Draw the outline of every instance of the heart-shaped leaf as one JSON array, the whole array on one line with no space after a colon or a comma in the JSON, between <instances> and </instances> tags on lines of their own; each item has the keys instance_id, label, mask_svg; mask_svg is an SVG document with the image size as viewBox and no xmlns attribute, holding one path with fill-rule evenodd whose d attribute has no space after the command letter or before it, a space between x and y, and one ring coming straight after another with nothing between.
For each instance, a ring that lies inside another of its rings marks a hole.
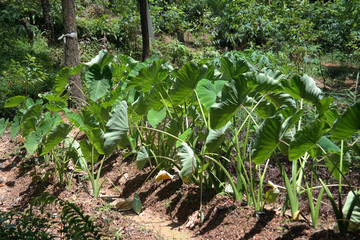
<instances>
[{"instance_id":1,"label":"heart-shaped leaf","mask_svg":"<svg viewBox=\"0 0 360 240\"><path fill-rule=\"evenodd\" d=\"M28 156L31 156L35 151L38 147L41 141L41 136L38 136L36 132L34 131L32 131L27 137L25 142L24 145L24 146L28 153Z\"/></svg>"},{"instance_id":2,"label":"heart-shaped leaf","mask_svg":"<svg viewBox=\"0 0 360 240\"><path fill-rule=\"evenodd\" d=\"M149 160L149 155L145 147L143 145L138 152L137 154L136 161L137 168L140 170L143 169L143 168L148 160Z\"/></svg>"},{"instance_id":3,"label":"heart-shaped leaf","mask_svg":"<svg viewBox=\"0 0 360 240\"><path fill-rule=\"evenodd\" d=\"M359 131L360 129L360 102L358 102L346 110L346 112L336 120L330 133L331 135L331 139L335 141L343 140L348 138L352 136L354 133Z\"/></svg>"},{"instance_id":4,"label":"heart-shaped leaf","mask_svg":"<svg viewBox=\"0 0 360 240\"><path fill-rule=\"evenodd\" d=\"M348 172L351 165L351 158L349 153L345 153L343 156L342 166L339 164L341 163L340 158L340 154L334 153L332 153L327 155L324 160L326 165L328 169L335 178L335 179L339 180L340 176L343 176ZM340 165L342 170L340 173Z\"/></svg>"},{"instance_id":5,"label":"heart-shaped leaf","mask_svg":"<svg viewBox=\"0 0 360 240\"><path fill-rule=\"evenodd\" d=\"M299 159L302 156L313 147L317 144L320 139L328 130L329 129L324 129L324 122L319 121L315 121L308 124L299 131L296 133L294 137L290 143L289 150L289 160L291 161Z\"/></svg>"},{"instance_id":6,"label":"heart-shaped leaf","mask_svg":"<svg viewBox=\"0 0 360 240\"><path fill-rule=\"evenodd\" d=\"M213 152L217 152L219 151L219 147L222 143L225 137L225 133L231 124L231 122L228 122L226 125L221 128L215 130L211 129L210 130L208 135L206 139L206 147L207 151L211 153Z\"/></svg>"},{"instance_id":7,"label":"heart-shaped leaf","mask_svg":"<svg viewBox=\"0 0 360 240\"><path fill-rule=\"evenodd\" d=\"M248 107L253 99L248 96L251 91L247 86L245 78L240 75L237 78L232 80L224 85L221 96L211 108L210 111L210 124L212 129L217 129L222 127L230 121L236 112L240 109L242 105Z\"/></svg>"},{"instance_id":8,"label":"heart-shaped leaf","mask_svg":"<svg viewBox=\"0 0 360 240\"><path fill-rule=\"evenodd\" d=\"M157 111L153 109L150 109L147 114L147 119L150 124L153 128L156 128L158 124L162 122L162 121L166 116L166 108L163 108L159 111Z\"/></svg>"},{"instance_id":9,"label":"heart-shaped leaf","mask_svg":"<svg viewBox=\"0 0 360 240\"><path fill-rule=\"evenodd\" d=\"M263 73L249 72L245 73L244 74L244 78L245 77L249 87L250 87L255 91L260 93L265 94L269 92L277 92L281 90L282 89L280 83L280 81L273 78Z\"/></svg>"},{"instance_id":10,"label":"heart-shaped leaf","mask_svg":"<svg viewBox=\"0 0 360 240\"><path fill-rule=\"evenodd\" d=\"M196 171L197 167L197 161L194 155L194 153L192 149L184 142L183 141L180 145L177 156L178 156L181 162L181 170L179 173L179 175L184 182L187 183L190 179L193 173Z\"/></svg>"},{"instance_id":11,"label":"heart-shaped leaf","mask_svg":"<svg viewBox=\"0 0 360 240\"><path fill-rule=\"evenodd\" d=\"M108 129L104 136L105 140L104 145L104 151L106 155L110 154L116 149L117 145L121 143L126 138L128 129L128 124L127 103L123 101L119 104L118 104L112 113L112 115L110 119L106 125L107 129Z\"/></svg>"},{"instance_id":12,"label":"heart-shaped leaf","mask_svg":"<svg viewBox=\"0 0 360 240\"><path fill-rule=\"evenodd\" d=\"M41 155L44 155L49 152L62 141L63 141L72 128L69 124L65 123L64 123L57 125L48 135L45 144L45 148L42 153Z\"/></svg>"},{"instance_id":13,"label":"heart-shaped leaf","mask_svg":"<svg viewBox=\"0 0 360 240\"><path fill-rule=\"evenodd\" d=\"M201 79L197 85L196 90L198 94L201 103L207 111L209 111L211 106L215 103L217 95L221 90L226 81L219 80L214 82L214 84L212 84L210 80L205 79Z\"/></svg>"},{"instance_id":14,"label":"heart-shaped leaf","mask_svg":"<svg viewBox=\"0 0 360 240\"><path fill-rule=\"evenodd\" d=\"M88 88L89 88L90 92L90 99L94 101L95 101L103 97L110 92L111 87L112 73L109 67L110 66L104 66L102 69L100 65L96 63L97 64L92 65L85 73L85 83Z\"/></svg>"},{"instance_id":15,"label":"heart-shaped leaf","mask_svg":"<svg viewBox=\"0 0 360 240\"><path fill-rule=\"evenodd\" d=\"M229 57L225 57L220 59L221 65L220 70L223 74L221 79L229 81L235 77L240 74L242 74L250 70L249 64L244 60L232 59L229 58Z\"/></svg>"},{"instance_id":16,"label":"heart-shaped leaf","mask_svg":"<svg viewBox=\"0 0 360 240\"><path fill-rule=\"evenodd\" d=\"M294 98L298 100L303 99L304 99L304 101L309 103L316 104L322 99L322 93L321 89L317 87L315 81L310 77L306 75L305 75L301 77L299 76L294 76L290 81L284 80L281 81L284 91L291 95Z\"/></svg>"},{"instance_id":17,"label":"heart-shaped leaf","mask_svg":"<svg viewBox=\"0 0 360 240\"><path fill-rule=\"evenodd\" d=\"M178 105L188 100L192 96L194 95L194 91L199 81L203 79L206 75L209 68L205 65L200 66L193 62L188 62L178 71L175 82L173 88L171 92L171 97L175 105Z\"/></svg>"},{"instance_id":18,"label":"heart-shaped leaf","mask_svg":"<svg viewBox=\"0 0 360 240\"><path fill-rule=\"evenodd\" d=\"M255 149L253 153L252 158L255 164L260 164L270 157L273 152L277 147L279 143L282 123L284 119L282 115L277 115L272 117L268 118L262 123L257 131L257 135Z\"/></svg>"},{"instance_id":19,"label":"heart-shaped leaf","mask_svg":"<svg viewBox=\"0 0 360 240\"><path fill-rule=\"evenodd\" d=\"M23 103L26 99L26 97L22 96L16 96L8 98L6 102L5 103L4 107L7 108L15 107Z\"/></svg>"},{"instance_id":20,"label":"heart-shaped leaf","mask_svg":"<svg viewBox=\"0 0 360 240\"><path fill-rule=\"evenodd\" d=\"M143 92L148 92L151 88L153 85L157 85L164 81L166 79L170 72L163 65L167 62L163 59L159 59L161 60L156 60L152 62L146 67L141 69L136 77L131 78L129 84L128 82L127 88L132 88L140 86Z\"/></svg>"}]
</instances>

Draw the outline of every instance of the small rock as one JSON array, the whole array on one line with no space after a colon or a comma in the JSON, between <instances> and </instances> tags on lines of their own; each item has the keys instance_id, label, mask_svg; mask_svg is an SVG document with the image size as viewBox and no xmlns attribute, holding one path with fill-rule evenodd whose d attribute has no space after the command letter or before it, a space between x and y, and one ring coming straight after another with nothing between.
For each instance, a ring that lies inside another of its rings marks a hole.
<instances>
[{"instance_id":1,"label":"small rock","mask_svg":"<svg viewBox=\"0 0 360 240\"><path fill-rule=\"evenodd\" d=\"M0 177L0 184L6 182L6 177Z\"/></svg>"}]
</instances>

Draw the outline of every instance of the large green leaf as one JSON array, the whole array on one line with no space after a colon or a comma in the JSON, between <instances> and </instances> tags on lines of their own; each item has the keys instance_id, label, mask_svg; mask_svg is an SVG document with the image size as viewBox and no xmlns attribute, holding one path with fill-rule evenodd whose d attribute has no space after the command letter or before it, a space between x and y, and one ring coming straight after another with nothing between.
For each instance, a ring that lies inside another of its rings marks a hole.
<instances>
[{"instance_id":1,"label":"large green leaf","mask_svg":"<svg viewBox=\"0 0 360 240\"><path fill-rule=\"evenodd\" d=\"M57 76L56 76L54 85L53 89L56 95L59 96L64 92L68 83L69 78L71 74L71 70L69 68L65 67L59 71Z\"/></svg>"},{"instance_id":2,"label":"large green leaf","mask_svg":"<svg viewBox=\"0 0 360 240\"><path fill-rule=\"evenodd\" d=\"M37 130L36 131L39 136L44 137L50 131L53 126L53 123L54 121L52 117L46 114L45 115L43 120L40 124Z\"/></svg>"},{"instance_id":3,"label":"large green leaf","mask_svg":"<svg viewBox=\"0 0 360 240\"><path fill-rule=\"evenodd\" d=\"M162 121L166 116L166 108L164 107L159 111L153 110L155 109L150 109L147 114L147 119L150 124L153 128L156 128L157 125L162 122Z\"/></svg>"},{"instance_id":4,"label":"large green leaf","mask_svg":"<svg viewBox=\"0 0 360 240\"><path fill-rule=\"evenodd\" d=\"M350 232L355 232L359 230L360 228L360 191L358 190L359 191L354 190L354 192L350 191L347 196L346 199L343 209L342 210L345 217L349 214L350 218L349 221L350 219L349 225L347 230Z\"/></svg>"},{"instance_id":5,"label":"large green leaf","mask_svg":"<svg viewBox=\"0 0 360 240\"><path fill-rule=\"evenodd\" d=\"M100 51L97 56L96 56L90 61L86 63L85 64L85 65L90 67L96 64L100 64L98 65L102 68L109 65L112 61L114 58L114 56L112 55L108 55L106 49L105 51L104 49Z\"/></svg>"},{"instance_id":6,"label":"large green leaf","mask_svg":"<svg viewBox=\"0 0 360 240\"><path fill-rule=\"evenodd\" d=\"M20 115L15 115L15 116L11 125L10 130L10 134L12 139L16 136L21 126L21 119Z\"/></svg>"},{"instance_id":7,"label":"large green leaf","mask_svg":"<svg viewBox=\"0 0 360 240\"><path fill-rule=\"evenodd\" d=\"M273 104L272 104L266 99L262 99L261 102L258 103L256 108L255 109L255 113L260 117L263 119L265 119L272 116L276 113L277 109L275 108ZM261 97L260 95L259 97Z\"/></svg>"},{"instance_id":8,"label":"large green leaf","mask_svg":"<svg viewBox=\"0 0 360 240\"><path fill-rule=\"evenodd\" d=\"M92 146L87 140L83 139L82 139L79 144L80 149L83 157L84 157L86 161L84 162L90 162L92 159ZM84 170L86 170L85 168Z\"/></svg>"},{"instance_id":9,"label":"large green leaf","mask_svg":"<svg viewBox=\"0 0 360 240\"><path fill-rule=\"evenodd\" d=\"M324 159L325 164L331 173L335 178L335 179L339 180L340 176L344 175L348 172L351 165L351 158L349 153L345 153L343 156L342 167L341 166L342 170L340 173L340 154L336 153L330 153L332 154L328 154Z\"/></svg>"},{"instance_id":10,"label":"large green leaf","mask_svg":"<svg viewBox=\"0 0 360 240\"><path fill-rule=\"evenodd\" d=\"M332 97L328 97L321 99L317 105L316 106L319 116L323 116L325 112L329 110L330 104L332 103L333 99Z\"/></svg>"},{"instance_id":11,"label":"large green leaf","mask_svg":"<svg viewBox=\"0 0 360 240\"><path fill-rule=\"evenodd\" d=\"M266 119L260 126L257 131L256 141L255 145L255 149L252 156L254 163L258 164L262 163L270 157L273 152L279 145L281 141L286 141L290 138L287 135L287 131L293 127L295 123L297 123L303 113L302 109L294 114L290 109L281 109L276 115ZM284 149L281 151L286 152L286 150ZM279 146L283 148L285 146Z\"/></svg>"},{"instance_id":12,"label":"large green leaf","mask_svg":"<svg viewBox=\"0 0 360 240\"><path fill-rule=\"evenodd\" d=\"M81 73L81 72L85 66L85 64L80 64L71 68L70 75L76 75L80 73Z\"/></svg>"},{"instance_id":13,"label":"large green leaf","mask_svg":"<svg viewBox=\"0 0 360 240\"><path fill-rule=\"evenodd\" d=\"M327 153L340 153L341 149L338 146L325 136L322 136L318 142L318 144L321 148L322 149Z\"/></svg>"},{"instance_id":14,"label":"large green leaf","mask_svg":"<svg viewBox=\"0 0 360 240\"><path fill-rule=\"evenodd\" d=\"M7 108L15 107L23 103L26 99L26 97L22 96L16 96L8 98L6 102L5 103L4 107Z\"/></svg>"},{"instance_id":15,"label":"large green leaf","mask_svg":"<svg viewBox=\"0 0 360 240\"><path fill-rule=\"evenodd\" d=\"M106 155L110 155L122 141L126 138L128 129L128 124L127 103L123 101L119 104L118 104L112 113L112 115L110 119L106 125L107 129L107 131L104 136L105 140L104 145L104 151Z\"/></svg>"},{"instance_id":16,"label":"large green leaf","mask_svg":"<svg viewBox=\"0 0 360 240\"><path fill-rule=\"evenodd\" d=\"M49 152L62 141L66 138L67 134L71 131L72 127L68 124L66 123L62 123L53 128L52 130L48 135L45 144L45 148L42 153L41 155L44 155Z\"/></svg>"},{"instance_id":17,"label":"large green leaf","mask_svg":"<svg viewBox=\"0 0 360 240\"><path fill-rule=\"evenodd\" d=\"M281 71L267 68L263 68L262 70L261 68L261 73L262 73L278 81L279 82L283 79L287 78L286 77Z\"/></svg>"},{"instance_id":18,"label":"large green leaf","mask_svg":"<svg viewBox=\"0 0 360 240\"><path fill-rule=\"evenodd\" d=\"M149 93L148 97L150 104L149 103L149 108L153 108L157 111L158 111L165 106L171 106L171 105L168 99L167 100L168 95L165 89L162 88L157 85L154 85L151 89Z\"/></svg>"},{"instance_id":19,"label":"large green leaf","mask_svg":"<svg viewBox=\"0 0 360 240\"><path fill-rule=\"evenodd\" d=\"M206 139L206 148L208 152L219 152L219 147L222 143L225 137L225 133L231 124L231 122L228 122L227 124L220 128L215 130L211 129L210 130L208 135Z\"/></svg>"},{"instance_id":20,"label":"large green leaf","mask_svg":"<svg viewBox=\"0 0 360 240\"><path fill-rule=\"evenodd\" d=\"M317 144L320 139L328 130L329 129L324 129L324 122L316 121L315 121L308 124L299 131L296 133L294 137L290 143L289 150L289 160L291 161L299 159L302 156L313 147Z\"/></svg>"},{"instance_id":21,"label":"large green leaf","mask_svg":"<svg viewBox=\"0 0 360 240\"><path fill-rule=\"evenodd\" d=\"M91 162L93 157L95 164L98 160L99 156L99 154L95 147L95 149L93 149L93 145L89 142L87 140L83 139L82 141L81 139L79 146L81 151L78 151L80 158L82 156L83 156L84 160L83 159L79 159L80 162L79 163L82 169L84 166L82 165L86 165L86 162ZM77 146L75 145L74 145L75 147ZM81 156L80 153L82 154Z\"/></svg>"},{"instance_id":22,"label":"large green leaf","mask_svg":"<svg viewBox=\"0 0 360 240\"><path fill-rule=\"evenodd\" d=\"M112 63L110 66L110 70L111 68L113 78L118 78L120 79L126 76L127 72L126 73L127 66L124 64L118 63L120 64Z\"/></svg>"},{"instance_id":23,"label":"large green leaf","mask_svg":"<svg viewBox=\"0 0 360 240\"><path fill-rule=\"evenodd\" d=\"M33 105L25 111L23 116L21 122L24 123L29 119L35 117L37 119L39 119L43 110L43 106L40 104L36 104L34 105Z\"/></svg>"},{"instance_id":24,"label":"large green leaf","mask_svg":"<svg viewBox=\"0 0 360 240\"><path fill-rule=\"evenodd\" d=\"M141 69L136 77L133 77L130 81L127 86L127 88L133 88L139 86L141 86L142 91L144 92L148 92L151 88L153 85L157 85L159 84L166 79L170 72L164 67L165 61L164 59L159 59L161 60L156 60L149 64L148 67L144 68Z\"/></svg>"},{"instance_id":25,"label":"large green leaf","mask_svg":"<svg viewBox=\"0 0 360 240\"><path fill-rule=\"evenodd\" d=\"M196 171L197 167L197 161L194 155L194 153L192 149L184 142L183 141L180 145L177 156L179 156L179 158L181 162L181 170L179 173L179 175L184 182L187 183L191 177L194 172Z\"/></svg>"},{"instance_id":26,"label":"large green leaf","mask_svg":"<svg viewBox=\"0 0 360 240\"><path fill-rule=\"evenodd\" d=\"M277 92L281 90L282 90L280 83L280 81L269 76L263 73L249 72L245 73L244 72L244 76L247 82L248 82L248 86L252 88L255 91L260 93L265 94L269 92Z\"/></svg>"},{"instance_id":27,"label":"large green leaf","mask_svg":"<svg viewBox=\"0 0 360 240\"><path fill-rule=\"evenodd\" d=\"M176 143L176 148L177 148L183 143L181 142L185 142L188 141L193 132L193 129L191 128L186 129L180 136L177 137L183 141L179 141L179 139Z\"/></svg>"},{"instance_id":28,"label":"large green leaf","mask_svg":"<svg viewBox=\"0 0 360 240\"><path fill-rule=\"evenodd\" d=\"M94 115L94 116L101 125L105 125L105 123L109 120L110 116L109 114L110 110L106 109L95 102L91 101L89 101L89 103L86 107L86 108L90 113Z\"/></svg>"},{"instance_id":29,"label":"large green leaf","mask_svg":"<svg viewBox=\"0 0 360 240\"><path fill-rule=\"evenodd\" d=\"M28 134L32 131L36 130L36 126L38 121L37 121L36 117L32 117L27 120L27 121L23 123L22 129L23 129L22 135L26 138Z\"/></svg>"},{"instance_id":30,"label":"large green leaf","mask_svg":"<svg viewBox=\"0 0 360 240\"><path fill-rule=\"evenodd\" d=\"M293 110L297 110L295 109L297 108L295 100L288 94L283 92L279 93L271 93L266 96L266 100L267 98L277 109L281 107L285 106Z\"/></svg>"},{"instance_id":31,"label":"large green leaf","mask_svg":"<svg viewBox=\"0 0 360 240\"><path fill-rule=\"evenodd\" d=\"M104 143L105 139L104 133L102 129L98 127L94 128L91 128L86 134L89 139L91 143L92 144L93 144L95 148L100 154L104 154Z\"/></svg>"},{"instance_id":32,"label":"large green leaf","mask_svg":"<svg viewBox=\"0 0 360 240\"><path fill-rule=\"evenodd\" d=\"M56 95L53 93L46 93L41 95L41 97L42 97L48 101L46 108L47 108L51 111L55 112L59 112L65 108L67 107L67 101L69 97L68 93L67 95L60 96Z\"/></svg>"},{"instance_id":33,"label":"large green leaf","mask_svg":"<svg viewBox=\"0 0 360 240\"><path fill-rule=\"evenodd\" d=\"M209 68L205 65L200 66L193 62L188 62L177 72L176 80L171 93L171 97L175 105L178 105L186 101L194 94L194 91L199 81L203 79L206 75Z\"/></svg>"},{"instance_id":34,"label":"large green leaf","mask_svg":"<svg viewBox=\"0 0 360 240\"><path fill-rule=\"evenodd\" d=\"M28 156L31 156L35 151L38 147L41 141L41 136L37 136L39 135L34 131L33 131L27 136L26 140L24 144L24 146L28 153Z\"/></svg>"},{"instance_id":35,"label":"large green leaf","mask_svg":"<svg viewBox=\"0 0 360 240\"><path fill-rule=\"evenodd\" d=\"M143 168L148 160L149 160L149 155L146 148L143 145L138 152L137 154L136 161L137 168L140 170L143 169Z\"/></svg>"},{"instance_id":36,"label":"large green leaf","mask_svg":"<svg viewBox=\"0 0 360 240\"><path fill-rule=\"evenodd\" d=\"M136 122L140 120L145 116L148 111L150 103L149 101L148 94L149 93L143 93L142 91L136 100L136 101L132 103L131 107L132 113L131 115L133 123L134 122Z\"/></svg>"},{"instance_id":37,"label":"large green leaf","mask_svg":"<svg viewBox=\"0 0 360 240\"><path fill-rule=\"evenodd\" d=\"M230 81L232 79L236 76L240 74L242 74L249 71L250 69L249 64L244 60L234 60L227 57L225 57L220 59L221 64L220 71L223 73L222 78L224 80Z\"/></svg>"},{"instance_id":38,"label":"large green leaf","mask_svg":"<svg viewBox=\"0 0 360 240\"><path fill-rule=\"evenodd\" d=\"M309 103L316 104L322 99L322 93L321 89L317 87L315 81L310 77L306 75L305 75L301 77L299 76L294 76L290 81L290 82L286 80L282 80L281 83L285 92L289 94L294 98L298 100L303 99L304 99L304 101Z\"/></svg>"},{"instance_id":39,"label":"large green leaf","mask_svg":"<svg viewBox=\"0 0 360 240\"><path fill-rule=\"evenodd\" d=\"M7 128L9 124L9 120L7 119L1 118L0 121L0 137L2 136L4 132Z\"/></svg>"},{"instance_id":40,"label":"large green leaf","mask_svg":"<svg viewBox=\"0 0 360 240\"><path fill-rule=\"evenodd\" d=\"M226 81L219 80L214 82L214 84L212 84L210 80L206 79L203 79L198 82L196 89L201 103L207 111L209 111L211 106L215 103L217 95L218 95Z\"/></svg>"},{"instance_id":41,"label":"large green leaf","mask_svg":"<svg viewBox=\"0 0 360 240\"><path fill-rule=\"evenodd\" d=\"M100 124L96 117L89 111L84 110L86 109L82 109L82 120L85 126L89 129L96 128L100 126Z\"/></svg>"},{"instance_id":42,"label":"large green leaf","mask_svg":"<svg viewBox=\"0 0 360 240\"><path fill-rule=\"evenodd\" d=\"M275 115L275 116L268 118L262 123L257 131L255 150L253 153L252 158L255 164L260 164L270 157L273 152L277 147L281 138L280 137L281 131L281 127L284 120L282 115Z\"/></svg>"},{"instance_id":43,"label":"large green leaf","mask_svg":"<svg viewBox=\"0 0 360 240\"><path fill-rule=\"evenodd\" d=\"M360 102L358 102L346 110L345 114L339 117L334 124L330 134L331 134L331 139L335 141L342 140L346 139L352 136L355 132L359 132L360 128Z\"/></svg>"},{"instance_id":44,"label":"large green leaf","mask_svg":"<svg viewBox=\"0 0 360 240\"><path fill-rule=\"evenodd\" d=\"M73 159L74 165L78 167L80 167L81 170L86 171L87 171L88 167L87 166L87 162L85 158L84 157L83 151L82 151L79 143L71 137L67 136L64 140L64 145L66 149L67 147L67 151L66 153L69 158ZM81 142L86 141L84 138ZM90 153L91 151L91 146L90 148Z\"/></svg>"},{"instance_id":45,"label":"large green leaf","mask_svg":"<svg viewBox=\"0 0 360 240\"><path fill-rule=\"evenodd\" d=\"M221 98L217 100L217 102L211 107L210 112L210 124L212 129L217 129L222 127L230 121L236 112L240 109L242 105L246 106L250 105L251 99L248 95L251 90L247 86L245 78L239 75L237 78L226 83L223 88Z\"/></svg>"},{"instance_id":46,"label":"large green leaf","mask_svg":"<svg viewBox=\"0 0 360 240\"><path fill-rule=\"evenodd\" d=\"M136 77L139 73L139 71L145 68L151 64L153 62L160 59L159 58L159 57L155 55L153 55L153 56L145 60L145 62L139 62L128 56L126 56L120 57L120 58L123 63L126 63L129 69L129 78L131 78Z\"/></svg>"},{"instance_id":47,"label":"large green leaf","mask_svg":"<svg viewBox=\"0 0 360 240\"><path fill-rule=\"evenodd\" d=\"M172 119L167 123L165 131L170 134L175 136L176 137L178 136L179 132L180 132L178 123L176 119ZM166 141L166 145L170 148L174 146L174 145L177 141L174 137L167 135L165 135Z\"/></svg>"},{"instance_id":48,"label":"large green leaf","mask_svg":"<svg viewBox=\"0 0 360 240\"><path fill-rule=\"evenodd\" d=\"M93 64L85 73L85 82L90 91L90 99L94 101L95 101L103 97L110 92L111 88L112 73L109 67L110 66L106 66L105 65L103 69L99 64Z\"/></svg>"},{"instance_id":49,"label":"large green leaf","mask_svg":"<svg viewBox=\"0 0 360 240\"><path fill-rule=\"evenodd\" d=\"M320 117L320 119L326 122L330 127L333 126L334 122L336 121L339 115L336 109L330 109L326 111L322 114L324 115Z\"/></svg>"}]
</instances>

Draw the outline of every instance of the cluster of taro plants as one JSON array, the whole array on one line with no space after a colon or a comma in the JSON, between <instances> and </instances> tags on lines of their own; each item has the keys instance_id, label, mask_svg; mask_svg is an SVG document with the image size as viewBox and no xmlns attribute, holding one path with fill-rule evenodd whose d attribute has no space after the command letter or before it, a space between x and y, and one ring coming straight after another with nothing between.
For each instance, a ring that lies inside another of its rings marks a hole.
<instances>
[{"instance_id":1,"label":"cluster of taro plants","mask_svg":"<svg viewBox=\"0 0 360 240\"><path fill-rule=\"evenodd\" d=\"M353 165L354 157L359 154L359 136L360 102L340 113L333 103L333 98L325 96L309 76L286 76L280 72L269 69L257 69L244 60L232 56L222 57L214 61L188 62L179 69L175 69L163 59L151 58L141 64L128 56L114 57L103 51L90 62L75 67L62 69L56 79L54 88L51 92L40 95L41 99L35 102L22 96L9 98L5 107L19 107L18 113L11 123L10 130L12 138L19 134L25 138L24 147L30 156L35 154L55 163L55 169L61 183L71 183L72 172L67 169L68 164L71 160L77 168L87 172L92 186L93 196L98 197L101 186L100 173L104 159L119 149L129 149L133 153L137 153L136 160L137 167L141 169L148 165L153 166L153 170L163 170L177 173L184 183L192 182L200 187L201 195L206 188L233 195L236 201L244 200L258 211L262 211L265 204L275 202L280 190L286 190L286 199L283 209L290 208L294 220L298 219L300 212L299 195L306 195L310 206L312 222L316 228L322 199L324 191L331 202L339 229L342 233L359 223L359 191L350 184L347 174ZM75 112L67 108L68 95L66 91L70 75L82 72L85 100L82 108ZM285 186L268 182L266 173L270 161L274 161L280 170ZM345 206L342 205L341 194L344 183L350 191ZM280 157L285 156L292 164L291 172L286 172ZM334 193L329 190L329 180L337 183L338 199L334 200ZM323 180L317 171L325 166L330 176ZM1 119L1 134L10 125L9 120ZM321 190L314 202L313 191L316 187ZM266 183L273 188L265 193L262 188ZM76 139L79 134L85 135L80 142Z\"/></svg>"}]
</instances>

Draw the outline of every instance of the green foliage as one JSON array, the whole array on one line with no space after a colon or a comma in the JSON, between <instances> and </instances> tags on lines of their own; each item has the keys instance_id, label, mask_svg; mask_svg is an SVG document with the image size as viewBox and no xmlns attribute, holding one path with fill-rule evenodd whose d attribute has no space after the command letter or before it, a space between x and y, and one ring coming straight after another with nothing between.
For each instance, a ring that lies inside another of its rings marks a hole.
<instances>
[{"instance_id":1,"label":"green foliage","mask_svg":"<svg viewBox=\"0 0 360 240\"><path fill-rule=\"evenodd\" d=\"M315 168L320 167L316 161L323 159L328 170L339 182L340 193L342 179L346 179L352 160L353 142L344 150L343 141L357 141L359 128L354 122L357 117L358 103L351 107L338 117L332 106L333 98L325 98L313 79L306 75L287 76L280 71L260 67L250 63L235 53L217 59L186 63L180 68L174 68L164 60L153 57L142 64L127 56L115 57L102 50L96 57L86 64L60 71L52 92L41 95L43 101L33 102L30 98L18 97L10 98L6 106L20 109L11 125L11 133L14 137L18 132L26 138L25 147L29 154L52 156L61 182L64 175L71 182L66 173L67 163L72 159L76 167L86 171L92 185L94 197L98 197L103 182L100 178L102 165L106 156L110 156L119 148L129 148L136 156L137 167L142 170L147 164L170 171L176 169L184 183L192 182L199 185L202 194L204 190L213 188L218 192L226 191L226 185L230 184L235 200L241 200L244 193L248 204L254 206L257 211L262 210L267 202L273 202L276 198L277 191L265 194L262 190L267 178L266 173L270 158L276 160L284 181L287 195L283 210L290 206L293 220L299 215L299 197L303 186L311 198ZM67 108L67 95L63 93L68 83L68 77L84 69L85 95L86 104L76 114ZM293 163L290 178L278 158L279 150ZM82 131L87 137L79 142L67 134L72 130L76 131L75 136ZM310 200L313 221L317 219L319 205ZM335 214L339 223L343 217L339 212L339 206L333 204ZM313 171L310 184L303 173L309 169ZM140 211L141 203L138 198L133 204L134 211ZM61 111L70 123L63 123L57 113ZM343 232L347 230L346 223L339 225ZM326 186L322 179L318 178L316 182ZM2 124L5 129L8 124L4 118ZM331 190L324 190L331 198ZM236 173L231 175L230 168Z\"/></svg>"},{"instance_id":2,"label":"green foliage","mask_svg":"<svg viewBox=\"0 0 360 240\"><path fill-rule=\"evenodd\" d=\"M3 239L52 239L56 237L51 234L47 233L47 230L51 228L49 221L50 213L48 217L37 217L32 214L32 208L24 213L13 211L8 212L0 214L0 237Z\"/></svg>"},{"instance_id":3,"label":"green foliage","mask_svg":"<svg viewBox=\"0 0 360 240\"><path fill-rule=\"evenodd\" d=\"M20 62L12 61L6 68L8 69L2 73L3 77L0 82L1 86L3 86L0 91L1 91L0 106L2 108L6 98L10 98L19 95L24 95L21 97L28 97L37 98L38 94L47 90L51 88L52 85L51 80L53 73L46 70L41 60L31 55L27 54L24 60ZM13 106L8 105L4 105L5 108L11 107ZM5 114L1 110L0 115Z\"/></svg>"},{"instance_id":4,"label":"green foliage","mask_svg":"<svg viewBox=\"0 0 360 240\"><path fill-rule=\"evenodd\" d=\"M102 235L99 227L95 225L88 215L85 215L83 211L79 207L72 203L57 198L52 196L42 196L34 199L34 202L28 210L22 212L14 210L12 211L0 214L0 237L3 239L53 239L60 236L64 236L68 239L101 239ZM61 224L53 219L51 212L44 212L44 208L39 215L39 211L34 211L36 206L44 207L44 206L52 204L56 204L60 206L62 210L61 217ZM51 233L48 232L51 228Z\"/></svg>"},{"instance_id":5,"label":"green foliage","mask_svg":"<svg viewBox=\"0 0 360 240\"><path fill-rule=\"evenodd\" d=\"M154 22L155 31L160 31L172 34L188 29L193 30L197 28L199 29L203 24L203 19L205 18L206 4L205 0L194 1L188 0L180 1L167 1L163 0L157 1L149 0L151 14Z\"/></svg>"},{"instance_id":6,"label":"green foliage","mask_svg":"<svg viewBox=\"0 0 360 240\"><path fill-rule=\"evenodd\" d=\"M195 171L197 167L197 161L194 155L194 153L192 149L185 143L182 143L179 148L178 155L181 162L181 166L182 168L179 174L183 181L187 183L190 179L192 175Z\"/></svg>"}]
</instances>

